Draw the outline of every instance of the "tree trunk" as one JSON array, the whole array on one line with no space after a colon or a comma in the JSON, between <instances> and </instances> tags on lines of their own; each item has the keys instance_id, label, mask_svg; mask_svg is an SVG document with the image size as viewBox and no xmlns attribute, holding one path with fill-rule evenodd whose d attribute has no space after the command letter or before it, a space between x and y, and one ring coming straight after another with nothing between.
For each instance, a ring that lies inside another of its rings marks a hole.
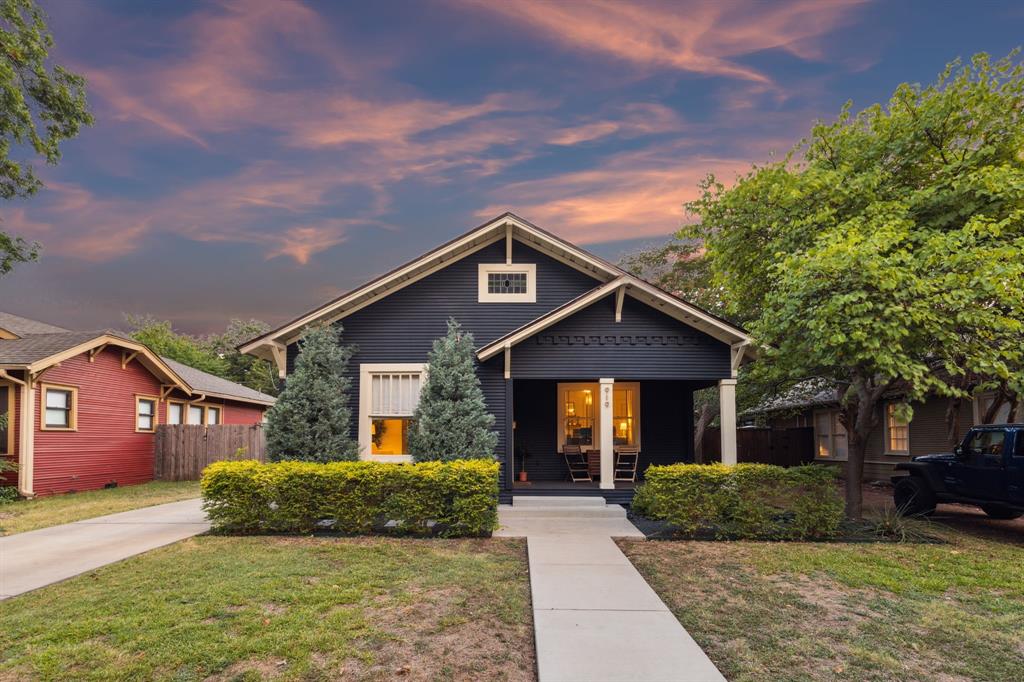
<instances>
[{"instance_id":1,"label":"tree trunk","mask_svg":"<svg viewBox=\"0 0 1024 682\"><path fill-rule=\"evenodd\" d=\"M841 413L841 418L848 433L848 455L845 471L845 513L848 520L857 521L863 519L862 482L867 445L873 430L877 427L876 406L891 382L878 385L870 378L858 377L850 384L853 391Z\"/></svg>"},{"instance_id":2,"label":"tree trunk","mask_svg":"<svg viewBox=\"0 0 1024 682\"><path fill-rule=\"evenodd\" d=\"M694 438L694 446L695 462L700 464L704 463L704 438L707 426L711 423L715 415L711 404L703 404L695 425Z\"/></svg>"},{"instance_id":3,"label":"tree trunk","mask_svg":"<svg viewBox=\"0 0 1024 682\"><path fill-rule=\"evenodd\" d=\"M948 402L945 416L947 429L947 441L950 448L954 447L960 442L959 423L960 412L963 402L961 398L957 397L951 397Z\"/></svg>"}]
</instances>

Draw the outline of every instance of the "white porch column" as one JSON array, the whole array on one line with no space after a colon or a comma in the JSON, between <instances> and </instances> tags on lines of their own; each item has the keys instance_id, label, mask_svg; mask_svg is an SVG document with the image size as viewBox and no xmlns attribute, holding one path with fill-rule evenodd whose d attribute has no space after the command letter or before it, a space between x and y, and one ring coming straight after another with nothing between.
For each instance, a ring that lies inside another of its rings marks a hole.
<instances>
[{"instance_id":1,"label":"white porch column","mask_svg":"<svg viewBox=\"0 0 1024 682\"><path fill-rule=\"evenodd\" d=\"M34 418L36 390L28 385L22 385L20 388L21 400L18 406L20 421L20 432L18 458L18 485L19 493L27 498L34 495L33 483L34 447L34 436L35 422ZM13 428L13 424L9 424L9 428Z\"/></svg>"},{"instance_id":2,"label":"white porch column","mask_svg":"<svg viewBox=\"0 0 1024 682\"><path fill-rule=\"evenodd\" d=\"M721 447L721 463L734 466L737 462L736 403L736 379L721 379L718 384L719 388Z\"/></svg>"},{"instance_id":3,"label":"white porch column","mask_svg":"<svg viewBox=\"0 0 1024 682\"><path fill-rule=\"evenodd\" d=\"M599 382L600 404L599 425L600 431L600 489L614 489L614 430L613 397L614 378L601 378Z\"/></svg>"}]
</instances>

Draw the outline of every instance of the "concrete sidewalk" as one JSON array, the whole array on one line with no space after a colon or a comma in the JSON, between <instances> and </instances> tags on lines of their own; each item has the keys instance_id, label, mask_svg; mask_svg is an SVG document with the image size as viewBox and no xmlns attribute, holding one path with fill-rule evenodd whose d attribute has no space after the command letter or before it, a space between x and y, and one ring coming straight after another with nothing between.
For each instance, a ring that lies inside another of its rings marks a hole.
<instances>
[{"instance_id":1,"label":"concrete sidewalk","mask_svg":"<svg viewBox=\"0 0 1024 682\"><path fill-rule=\"evenodd\" d=\"M724 681L724 677L610 538L643 536L626 518L622 507L604 504L603 498L521 498L499 509L500 536L523 536L527 537L539 682L687 682Z\"/></svg>"},{"instance_id":2,"label":"concrete sidewalk","mask_svg":"<svg viewBox=\"0 0 1024 682\"><path fill-rule=\"evenodd\" d=\"M210 528L198 498L119 513L0 538L0 599L4 599L48 585L124 559L204 532Z\"/></svg>"}]
</instances>

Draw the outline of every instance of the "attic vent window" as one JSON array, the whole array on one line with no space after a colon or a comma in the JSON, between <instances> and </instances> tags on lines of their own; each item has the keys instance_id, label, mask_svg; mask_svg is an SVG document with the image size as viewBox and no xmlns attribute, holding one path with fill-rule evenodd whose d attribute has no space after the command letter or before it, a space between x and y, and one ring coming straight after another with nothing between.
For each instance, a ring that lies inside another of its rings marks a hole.
<instances>
[{"instance_id":1,"label":"attic vent window","mask_svg":"<svg viewBox=\"0 0 1024 682\"><path fill-rule=\"evenodd\" d=\"M488 294L523 294L527 293L527 273L523 272L510 272L505 274L499 273L488 273Z\"/></svg>"},{"instance_id":2,"label":"attic vent window","mask_svg":"<svg viewBox=\"0 0 1024 682\"><path fill-rule=\"evenodd\" d=\"M478 299L480 303L536 303L536 264L481 264L479 268Z\"/></svg>"}]
</instances>

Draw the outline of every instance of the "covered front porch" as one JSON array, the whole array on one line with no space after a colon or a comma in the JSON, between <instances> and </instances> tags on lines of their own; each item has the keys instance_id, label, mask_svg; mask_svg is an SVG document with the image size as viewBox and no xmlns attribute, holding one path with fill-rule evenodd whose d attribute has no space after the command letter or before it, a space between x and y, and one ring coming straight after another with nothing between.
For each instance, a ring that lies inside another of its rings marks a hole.
<instances>
[{"instance_id":1,"label":"covered front porch","mask_svg":"<svg viewBox=\"0 0 1024 682\"><path fill-rule=\"evenodd\" d=\"M505 489L515 495L557 495L602 496L610 502L629 502L648 465L693 461L694 391L718 385L723 404L734 404L735 380L660 380L604 377L593 379L572 378L552 379L511 379L511 457L507 460ZM722 429L724 434L735 433L735 408L723 410L726 421L732 416L733 429ZM723 442L723 453L735 453L734 440L732 447Z\"/></svg>"}]
</instances>

